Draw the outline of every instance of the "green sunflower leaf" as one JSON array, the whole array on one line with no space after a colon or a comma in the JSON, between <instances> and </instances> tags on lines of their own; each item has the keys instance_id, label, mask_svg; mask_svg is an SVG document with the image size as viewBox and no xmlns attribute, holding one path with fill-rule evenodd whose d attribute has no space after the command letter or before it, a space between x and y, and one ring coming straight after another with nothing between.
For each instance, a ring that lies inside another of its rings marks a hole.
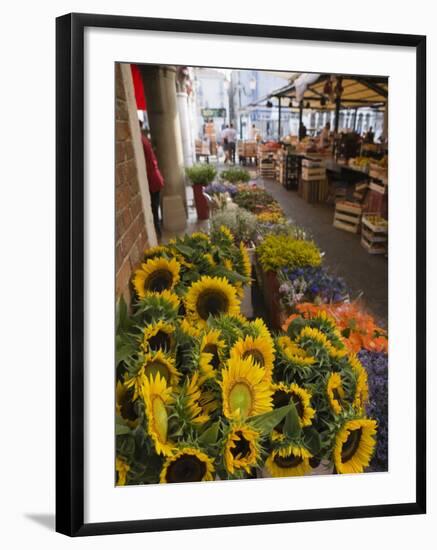
<instances>
[{"instance_id":1,"label":"green sunflower leaf","mask_svg":"<svg viewBox=\"0 0 437 550\"><path fill-rule=\"evenodd\" d=\"M304 439L307 446L310 451L313 455L313 456L317 455L320 451L321 447L321 439L320 435L316 429L312 427L308 427L303 430L304 434Z\"/></svg>"},{"instance_id":2,"label":"green sunflower leaf","mask_svg":"<svg viewBox=\"0 0 437 550\"><path fill-rule=\"evenodd\" d=\"M134 354L136 350L134 344L126 338L120 337L122 336L116 335L116 365L125 360Z\"/></svg>"},{"instance_id":3,"label":"green sunflower leaf","mask_svg":"<svg viewBox=\"0 0 437 550\"><path fill-rule=\"evenodd\" d=\"M175 249L182 254L187 257L192 257L195 253L195 249L189 246L177 243L173 245Z\"/></svg>"},{"instance_id":4,"label":"green sunflower leaf","mask_svg":"<svg viewBox=\"0 0 437 550\"><path fill-rule=\"evenodd\" d=\"M217 441L219 429L220 422L218 420L209 427L199 436L198 440L200 444L205 446L214 445Z\"/></svg>"},{"instance_id":5,"label":"green sunflower leaf","mask_svg":"<svg viewBox=\"0 0 437 550\"><path fill-rule=\"evenodd\" d=\"M266 413L248 418L247 421L251 426L265 434L269 433L284 419L291 409L290 404L285 406Z\"/></svg>"},{"instance_id":6,"label":"green sunflower leaf","mask_svg":"<svg viewBox=\"0 0 437 550\"><path fill-rule=\"evenodd\" d=\"M124 435L129 434L131 433L131 429L126 425L117 423L116 426L115 432L116 436L119 435Z\"/></svg>"},{"instance_id":7,"label":"green sunflower leaf","mask_svg":"<svg viewBox=\"0 0 437 550\"><path fill-rule=\"evenodd\" d=\"M286 416L284 425L283 430L284 435L290 438L295 438L300 435L301 429L299 420L299 416L297 412L296 406L292 400L290 400L289 408L290 409Z\"/></svg>"},{"instance_id":8,"label":"green sunflower leaf","mask_svg":"<svg viewBox=\"0 0 437 550\"><path fill-rule=\"evenodd\" d=\"M124 299L123 295L121 295L117 303L116 308L116 331L124 331L129 324L128 312L126 303Z\"/></svg>"}]
</instances>

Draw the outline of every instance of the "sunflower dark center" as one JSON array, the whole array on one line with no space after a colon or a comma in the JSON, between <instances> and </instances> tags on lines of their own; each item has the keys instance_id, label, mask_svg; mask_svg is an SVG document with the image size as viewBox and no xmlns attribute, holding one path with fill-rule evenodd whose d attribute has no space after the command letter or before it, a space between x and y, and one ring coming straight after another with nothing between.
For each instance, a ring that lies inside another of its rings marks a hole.
<instances>
[{"instance_id":1,"label":"sunflower dark center","mask_svg":"<svg viewBox=\"0 0 437 550\"><path fill-rule=\"evenodd\" d=\"M207 344L204 348L204 352L207 353L212 354L213 357L210 362L214 369L218 369L218 368L220 364L220 360L218 352L218 348L216 344L209 343L211 344Z\"/></svg>"},{"instance_id":2,"label":"sunflower dark center","mask_svg":"<svg viewBox=\"0 0 437 550\"><path fill-rule=\"evenodd\" d=\"M285 457L278 455L275 456L274 461L279 467L284 468L291 468L296 467L303 462L302 458L293 454L290 454Z\"/></svg>"},{"instance_id":3,"label":"sunflower dark center","mask_svg":"<svg viewBox=\"0 0 437 550\"><path fill-rule=\"evenodd\" d=\"M342 447L341 455L342 463L346 462L352 458L355 454L360 444L362 433L362 428L350 431L347 439Z\"/></svg>"},{"instance_id":4,"label":"sunflower dark center","mask_svg":"<svg viewBox=\"0 0 437 550\"><path fill-rule=\"evenodd\" d=\"M149 346L152 351L157 351L159 348L167 352L170 348L171 340L170 335L163 331L159 330L156 335L152 336L148 341Z\"/></svg>"},{"instance_id":5,"label":"sunflower dark center","mask_svg":"<svg viewBox=\"0 0 437 550\"><path fill-rule=\"evenodd\" d=\"M129 388L123 395L121 399L120 408L121 416L126 419L132 421L137 420L138 416L135 407L133 399L134 388Z\"/></svg>"},{"instance_id":6,"label":"sunflower dark center","mask_svg":"<svg viewBox=\"0 0 437 550\"><path fill-rule=\"evenodd\" d=\"M165 364L158 360L154 360L147 363L145 367L145 375L155 378L157 373L158 373L165 379L168 384L170 380L170 373L168 368Z\"/></svg>"},{"instance_id":7,"label":"sunflower dark center","mask_svg":"<svg viewBox=\"0 0 437 550\"><path fill-rule=\"evenodd\" d=\"M146 291L147 290L155 292L162 292L163 290L170 289L172 285L173 281L173 276L171 272L166 269L158 269L150 274L146 279L144 287Z\"/></svg>"},{"instance_id":8,"label":"sunflower dark center","mask_svg":"<svg viewBox=\"0 0 437 550\"><path fill-rule=\"evenodd\" d=\"M206 464L197 457L192 455L184 454L171 463L167 469L166 476L166 481L169 483L192 482L201 481L205 475L206 471Z\"/></svg>"},{"instance_id":9,"label":"sunflower dark center","mask_svg":"<svg viewBox=\"0 0 437 550\"><path fill-rule=\"evenodd\" d=\"M243 359L245 359L249 357L252 357L254 361L259 363L261 365L259 366L264 366L265 363L263 354L258 350L256 349L251 349L253 350L248 350L243 353Z\"/></svg>"},{"instance_id":10,"label":"sunflower dark center","mask_svg":"<svg viewBox=\"0 0 437 550\"><path fill-rule=\"evenodd\" d=\"M235 459L238 457L242 459L246 457L250 452L250 443L246 440L241 431L235 432L239 439L235 443L235 447L231 448L231 453Z\"/></svg>"},{"instance_id":11,"label":"sunflower dark center","mask_svg":"<svg viewBox=\"0 0 437 550\"><path fill-rule=\"evenodd\" d=\"M229 303L228 299L226 295L216 290L209 290L201 293L198 298L197 303L197 311L199 315L203 320L207 320L210 314L214 317L219 315L228 311Z\"/></svg>"}]
</instances>

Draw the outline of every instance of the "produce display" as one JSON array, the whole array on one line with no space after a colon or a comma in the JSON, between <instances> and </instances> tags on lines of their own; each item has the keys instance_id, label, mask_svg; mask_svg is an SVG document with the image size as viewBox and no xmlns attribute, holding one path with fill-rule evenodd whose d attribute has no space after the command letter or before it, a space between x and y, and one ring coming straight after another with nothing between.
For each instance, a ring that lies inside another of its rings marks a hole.
<instances>
[{"instance_id":1,"label":"produce display","mask_svg":"<svg viewBox=\"0 0 437 550\"><path fill-rule=\"evenodd\" d=\"M347 474L386 468L386 413L383 395L368 375L383 371L381 356L387 352L387 336L368 315L344 302L348 297L347 285L322 267L322 252L303 230L287 221L277 202L266 191L249 184L238 184L232 198L237 208L219 210L211 219L210 233L200 232L173 239L167 244L146 250L141 267L135 271L132 282L134 294L129 310L122 297L117 304L116 329L116 485L127 485L300 476L315 473ZM262 272L273 274L282 286L282 307L289 317L281 329L273 330L262 317L246 318L241 307L245 288L253 282L253 267L247 246L254 247L257 266ZM385 439L379 437L379 422L384 427Z\"/></svg>"}]
</instances>

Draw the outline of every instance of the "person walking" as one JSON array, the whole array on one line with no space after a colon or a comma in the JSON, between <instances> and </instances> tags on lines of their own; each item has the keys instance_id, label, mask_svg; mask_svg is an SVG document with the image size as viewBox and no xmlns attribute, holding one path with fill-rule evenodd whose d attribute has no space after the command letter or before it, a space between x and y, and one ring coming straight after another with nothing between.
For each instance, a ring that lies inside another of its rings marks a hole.
<instances>
[{"instance_id":1,"label":"person walking","mask_svg":"<svg viewBox=\"0 0 437 550\"><path fill-rule=\"evenodd\" d=\"M156 230L157 236L160 239L162 235L159 213L160 203L160 193L164 186L164 180L159 168L157 160L151 144L142 131L141 132L142 143L145 159L146 169L150 195L151 199L151 206L155 230ZM140 129L142 125L140 120Z\"/></svg>"},{"instance_id":2,"label":"person walking","mask_svg":"<svg viewBox=\"0 0 437 550\"><path fill-rule=\"evenodd\" d=\"M237 133L232 123L231 123L228 128L226 132L226 136L228 141L229 155L230 159L233 164L235 164L236 143L237 139Z\"/></svg>"},{"instance_id":3,"label":"person walking","mask_svg":"<svg viewBox=\"0 0 437 550\"><path fill-rule=\"evenodd\" d=\"M226 125L222 131L221 136L222 146L225 157L224 162L226 165L229 160L229 144L228 140L227 133L229 129L229 125Z\"/></svg>"}]
</instances>

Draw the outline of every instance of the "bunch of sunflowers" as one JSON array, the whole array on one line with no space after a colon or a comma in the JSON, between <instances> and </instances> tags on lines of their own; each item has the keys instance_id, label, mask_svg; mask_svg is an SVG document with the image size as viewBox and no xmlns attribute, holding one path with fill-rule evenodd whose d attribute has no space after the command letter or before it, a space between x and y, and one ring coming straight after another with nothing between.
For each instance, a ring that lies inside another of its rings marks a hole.
<instances>
[{"instance_id":1,"label":"bunch of sunflowers","mask_svg":"<svg viewBox=\"0 0 437 550\"><path fill-rule=\"evenodd\" d=\"M237 246L225 227L210 234L195 234L148 251L144 262L133 280L137 299L130 314L121 299L117 307L116 465L117 485L163 483L305 475L319 466L341 473L358 473L368 466L375 446L376 422L365 417L364 411L368 393L366 372L355 355L348 352L334 320L324 312L309 320L297 315L282 334L272 334L261 319L248 320L240 312L241 288L250 281L250 266L244 246Z\"/></svg>"}]
</instances>

